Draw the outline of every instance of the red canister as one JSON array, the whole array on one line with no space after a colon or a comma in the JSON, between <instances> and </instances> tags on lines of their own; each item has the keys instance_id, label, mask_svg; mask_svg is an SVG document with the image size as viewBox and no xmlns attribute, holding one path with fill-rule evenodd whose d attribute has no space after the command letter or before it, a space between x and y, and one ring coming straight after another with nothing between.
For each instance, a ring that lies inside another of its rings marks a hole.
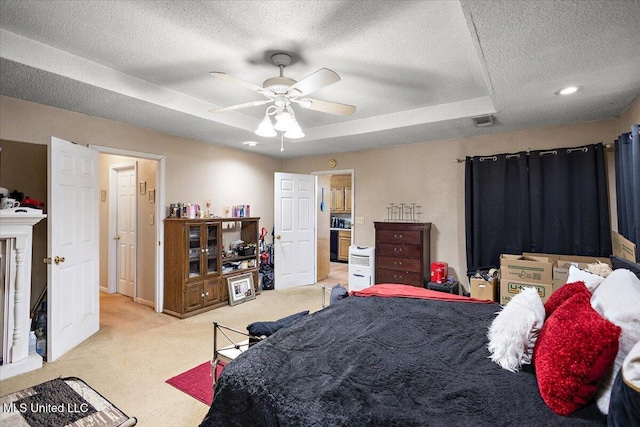
<instances>
[{"instance_id":1,"label":"red canister","mask_svg":"<svg viewBox=\"0 0 640 427\"><path fill-rule=\"evenodd\" d=\"M447 280L448 268L448 264L444 262L431 262L431 282L442 284L446 282Z\"/></svg>"}]
</instances>

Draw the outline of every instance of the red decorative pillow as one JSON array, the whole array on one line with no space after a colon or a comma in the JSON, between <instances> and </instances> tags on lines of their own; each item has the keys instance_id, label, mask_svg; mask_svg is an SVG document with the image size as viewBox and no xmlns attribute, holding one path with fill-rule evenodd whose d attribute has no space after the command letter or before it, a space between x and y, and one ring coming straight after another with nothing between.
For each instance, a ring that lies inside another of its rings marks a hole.
<instances>
[{"instance_id":1,"label":"red decorative pillow","mask_svg":"<svg viewBox=\"0 0 640 427\"><path fill-rule=\"evenodd\" d=\"M547 318L563 303L569 298L580 293L584 294L591 298L591 293L583 281L578 281L577 282L565 284L552 294L544 305Z\"/></svg>"},{"instance_id":2,"label":"red decorative pillow","mask_svg":"<svg viewBox=\"0 0 640 427\"><path fill-rule=\"evenodd\" d=\"M565 300L547 319L543 326L534 349L533 360L540 393L546 404L556 413L566 416L588 403L595 393L600 381L613 365L618 349L618 342L621 331L619 327L604 318L591 307L589 296L581 292Z\"/></svg>"}]
</instances>

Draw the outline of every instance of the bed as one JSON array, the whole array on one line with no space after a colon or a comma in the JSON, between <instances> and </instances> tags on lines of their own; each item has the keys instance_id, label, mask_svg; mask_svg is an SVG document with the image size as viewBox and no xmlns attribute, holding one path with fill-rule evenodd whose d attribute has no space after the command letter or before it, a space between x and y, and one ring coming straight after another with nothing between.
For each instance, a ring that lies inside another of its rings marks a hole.
<instances>
[{"instance_id":1,"label":"bed","mask_svg":"<svg viewBox=\"0 0 640 427\"><path fill-rule=\"evenodd\" d=\"M511 373L490 360L487 345L487 331L501 307L494 303L401 285L377 285L336 302L321 310L303 317L253 346L227 366L216 383L214 400L201 426L426 426L591 426L606 425L606 418L592 402L565 417L554 413L541 398L533 368Z\"/></svg>"}]
</instances>

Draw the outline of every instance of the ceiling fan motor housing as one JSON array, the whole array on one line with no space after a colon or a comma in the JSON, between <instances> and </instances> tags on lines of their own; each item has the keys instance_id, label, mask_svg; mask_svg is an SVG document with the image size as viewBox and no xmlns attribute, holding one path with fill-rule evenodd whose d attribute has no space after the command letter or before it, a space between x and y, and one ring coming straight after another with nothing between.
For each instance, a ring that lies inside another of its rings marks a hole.
<instances>
[{"instance_id":1,"label":"ceiling fan motor housing","mask_svg":"<svg viewBox=\"0 0 640 427\"><path fill-rule=\"evenodd\" d=\"M286 96L282 95L277 95L274 99L274 105L279 108L287 107L290 103L290 99Z\"/></svg>"},{"instance_id":2,"label":"ceiling fan motor housing","mask_svg":"<svg viewBox=\"0 0 640 427\"><path fill-rule=\"evenodd\" d=\"M284 76L284 68L293 63L292 55L280 52L272 55L271 60L280 70L279 76L270 78L264 81L261 87L221 72L211 72L210 75L217 78L223 78L250 89L265 96L269 101L257 101L211 110L211 112L223 112L262 105L273 101L275 105L268 107L266 114L274 107L279 115L286 108L293 116L293 110L289 108L292 102L303 108L332 114L345 115L351 115L356 111L354 106L316 99L306 98L307 95L340 80L339 76L333 71L327 68L323 68L304 78L300 82Z\"/></svg>"},{"instance_id":3,"label":"ceiling fan motor housing","mask_svg":"<svg viewBox=\"0 0 640 427\"><path fill-rule=\"evenodd\" d=\"M296 83L296 81L287 77L274 77L264 81L263 88L275 94L286 94L290 86Z\"/></svg>"}]
</instances>

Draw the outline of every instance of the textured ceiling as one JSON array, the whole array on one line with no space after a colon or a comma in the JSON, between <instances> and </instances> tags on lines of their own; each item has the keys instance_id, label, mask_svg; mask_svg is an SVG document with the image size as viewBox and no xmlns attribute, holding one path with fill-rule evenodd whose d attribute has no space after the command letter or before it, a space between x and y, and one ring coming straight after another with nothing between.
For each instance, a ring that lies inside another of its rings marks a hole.
<instances>
[{"instance_id":1,"label":"textured ceiling","mask_svg":"<svg viewBox=\"0 0 640 427\"><path fill-rule=\"evenodd\" d=\"M527 1L165 1L0 1L0 94L140 126L209 143L225 145L282 158L332 153L616 117L640 94L640 1L537 0ZM283 74L298 81L323 67L337 72L342 80L311 94L315 98L357 106L356 113L348 118L294 107L306 137L295 141L285 140L285 150L281 153L279 138L260 138L253 133L265 112L266 105L212 115L211 109L263 99L260 94L228 81L209 77L209 71L221 71L257 85L280 72L268 59L278 50L292 54L294 62ZM492 127L476 128L470 118L493 113L498 123ZM573 97L559 97L553 93L569 83L581 87ZM242 144L248 139L260 143L254 148Z\"/></svg>"}]
</instances>

